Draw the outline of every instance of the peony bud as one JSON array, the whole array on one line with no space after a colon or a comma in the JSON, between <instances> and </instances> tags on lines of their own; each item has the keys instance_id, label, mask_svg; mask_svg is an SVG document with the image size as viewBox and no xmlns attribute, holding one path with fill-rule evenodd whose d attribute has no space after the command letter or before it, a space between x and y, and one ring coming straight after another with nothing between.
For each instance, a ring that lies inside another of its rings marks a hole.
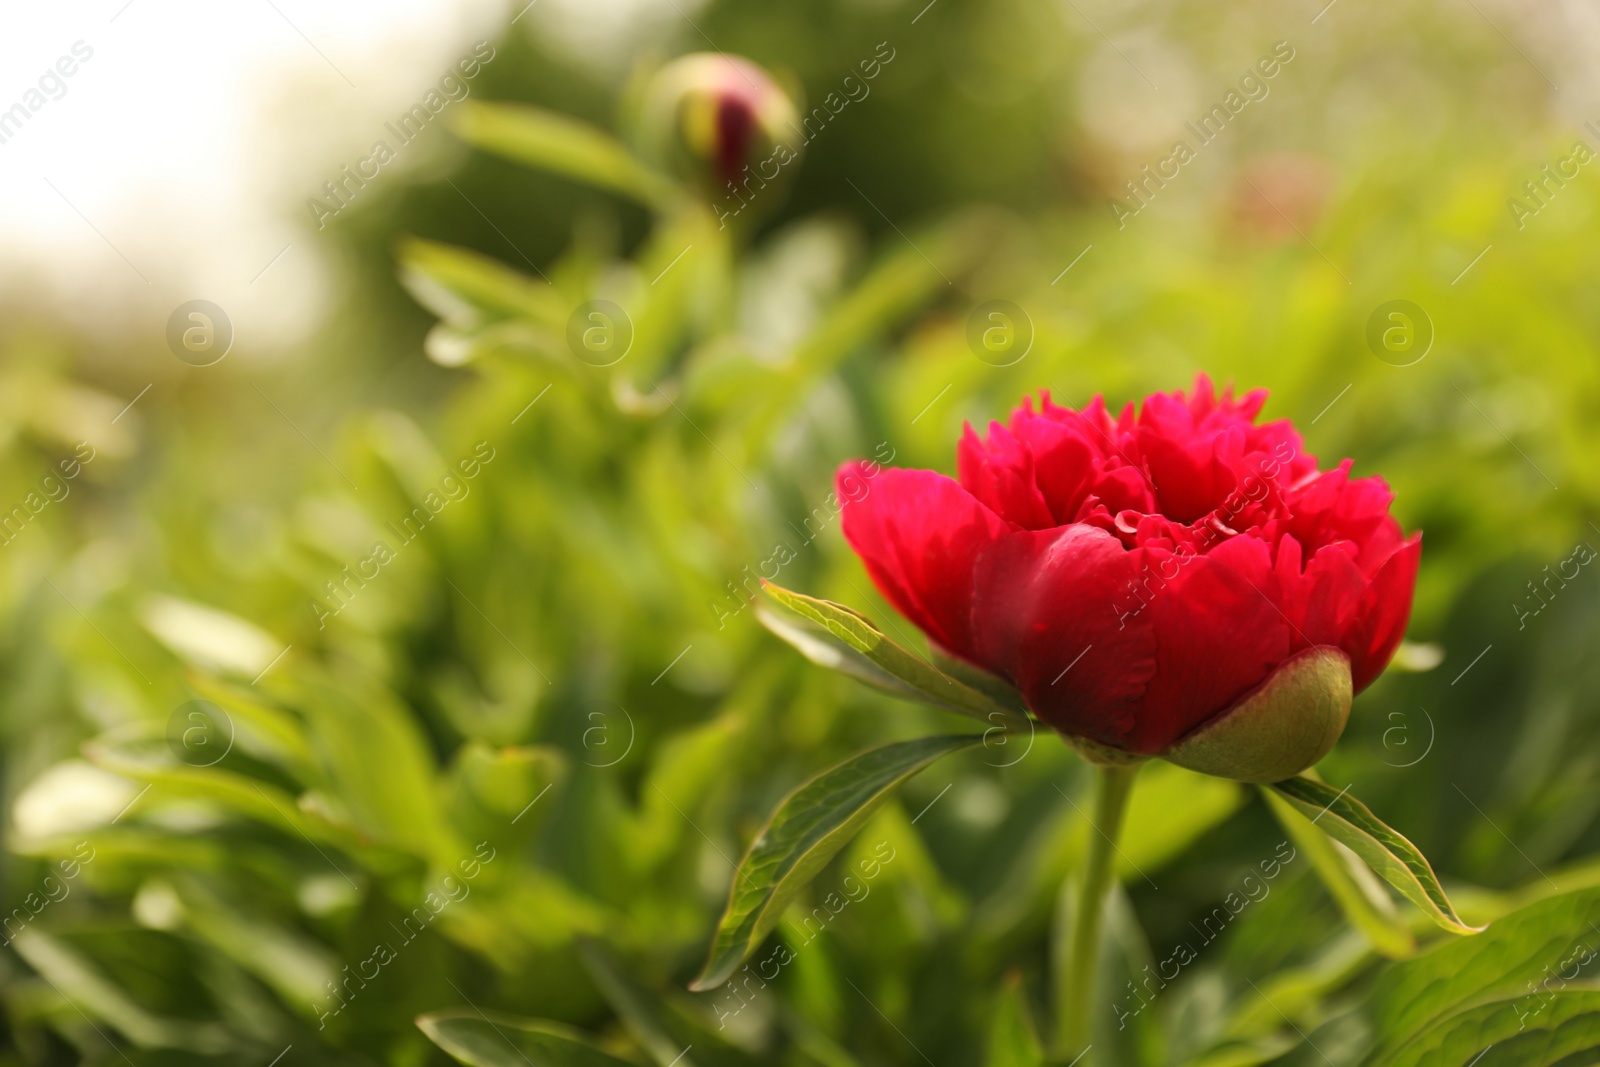
<instances>
[{"instance_id":1,"label":"peony bud","mask_svg":"<svg viewBox=\"0 0 1600 1067\"><path fill-rule=\"evenodd\" d=\"M1320 761L1335 744L1345 728L1353 697L1349 658L1337 649L1315 648L1304 651L1281 664L1259 689L1159 754L1164 760L1202 773L1253 783L1272 783L1293 777Z\"/></svg>"},{"instance_id":2,"label":"peony bud","mask_svg":"<svg viewBox=\"0 0 1600 1067\"><path fill-rule=\"evenodd\" d=\"M725 197L737 207L756 196L798 157L802 139L795 134L797 114L792 102L765 70L746 60L717 53L695 53L678 58L655 73L645 90L638 131L641 152L654 163L699 185L710 197Z\"/></svg>"}]
</instances>

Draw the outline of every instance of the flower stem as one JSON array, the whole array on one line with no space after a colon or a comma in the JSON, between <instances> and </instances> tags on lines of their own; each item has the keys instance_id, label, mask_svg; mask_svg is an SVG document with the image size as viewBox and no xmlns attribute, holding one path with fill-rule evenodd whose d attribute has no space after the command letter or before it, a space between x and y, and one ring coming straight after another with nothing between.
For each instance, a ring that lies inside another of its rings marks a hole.
<instances>
[{"instance_id":1,"label":"flower stem","mask_svg":"<svg viewBox=\"0 0 1600 1067\"><path fill-rule=\"evenodd\" d=\"M1096 765L1096 800L1089 834L1088 857L1077 905L1066 976L1065 1006L1061 1032L1064 1053L1076 1057L1088 1046L1091 1035L1091 1014L1094 1008L1100 935L1106 900L1114 874L1114 857L1126 807L1140 763Z\"/></svg>"}]
</instances>

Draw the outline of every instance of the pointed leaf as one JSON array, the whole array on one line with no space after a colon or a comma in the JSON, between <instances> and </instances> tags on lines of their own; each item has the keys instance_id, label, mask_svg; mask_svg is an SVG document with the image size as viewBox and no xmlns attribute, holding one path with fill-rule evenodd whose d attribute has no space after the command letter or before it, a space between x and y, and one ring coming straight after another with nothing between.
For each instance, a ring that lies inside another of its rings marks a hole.
<instances>
[{"instance_id":1,"label":"pointed leaf","mask_svg":"<svg viewBox=\"0 0 1600 1067\"><path fill-rule=\"evenodd\" d=\"M448 824L436 785L436 766L430 744L413 712L383 685L350 675L337 683L312 677L295 682L300 706L306 709L311 743L327 773L331 793L350 822L375 843L427 857L447 868L468 850Z\"/></svg>"},{"instance_id":2,"label":"pointed leaf","mask_svg":"<svg viewBox=\"0 0 1600 1067\"><path fill-rule=\"evenodd\" d=\"M283 765L303 781L313 782L319 779L319 770L303 724L292 714L252 696L249 690L196 672L189 677L190 686L202 697L217 705L239 728L240 744L249 746L257 756Z\"/></svg>"},{"instance_id":3,"label":"pointed leaf","mask_svg":"<svg viewBox=\"0 0 1600 1067\"><path fill-rule=\"evenodd\" d=\"M983 735L955 735L898 742L862 753L807 781L784 800L750 846L735 875L728 904L703 971L690 987L699 992L720 986L778 923L787 904L844 846L898 785L939 758L980 743Z\"/></svg>"},{"instance_id":4,"label":"pointed leaf","mask_svg":"<svg viewBox=\"0 0 1600 1067\"><path fill-rule=\"evenodd\" d=\"M471 1067L526 1067L530 1062L545 1067L636 1067L633 1063L605 1052L580 1032L553 1022L462 1009L432 1013L417 1017L416 1024L426 1036L456 1060Z\"/></svg>"},{"instance_id":5,"label":"pointed leaf","mask_svg":"<svg viewBox=\"0 0 1600 1067\"><path fill-rule=\"evenodd\" d=\"M525 276L495 259L458 246L413 237L403 239L398 246L402 282L415 298L446 321L458 326L478 326L485 322L511 319L528 319L555 330L563 330L570 310L564 297L547 282Z\"/></svg>"},{"instance_id":6,"label":"pointed leaf","mask_svg":"<svg viewBox=\"0 0 1600 1067\"><path fill-rule=\"evenodd\" d=\"M651 990L639 981L635 970L616 958L604 944L591 938L578 941L578 956L598 989L644 1051L661 1067L759 1067L761 1060L729 1043L719 1031L711 1029L703 1006L678 992Z\"/></svg>"},{"instance_id":7,"label":"pointed leaf","mask_svg":"<svg viewBox=\"0 0 1600 1067\"><path fill-rule=\"evenodd\" d=\"M802 627L764 611L757 615L761 622L815 663L834 669L902 697L930 704L984 721L992 726L1022 730L1028 729L1027 717L959 681L886 637L868 619L846 606L797 593L767 582L763 589L774 601L817 627Z\"/></svg>"},{"instance_id":8,"label":"pointed leaf","mask_svg":"<svg viewBox=\"0 0 1600 1067\"><path fill-rule=\"evenodd\" d=\"M1270 788L1288 801L1322 830L1351 849L1386 880L1445 929L1458 934L1475 934L1484 928L1468 925L1457 915L1428 861L1409 840L1382 822L1358 800L1326 784L1301 776L1272 784Z\"/></svg>"},{"instance_id":9,"label":"pointed leaf","mask_svg":"<svg viewBox=\"0 0 1600 1067\"><path fill-rule=\"evenodd\" d=\"M926 701L926 696L922 692L880 667L867 657L815 624L771 611L758 604L755 616L764 627L793 647L814 664L837 671L903 699L914 701Z\"/></svg>"},{"instance_id":10,"label":"pointed leaf","mask_svg":"<svg viewBox=\"0 0 1600 1067\"><path fill-rule=\"evenodd\" d=\"M659 209L671 206L680 192L671 180L642 164L621 141L598 127L541 108L496 103L464 102L456 109L455 133L475 146L525 164L559 173L624 195L648 207Z\"/></svg>"},{"instance_id":11,"label":"pointed leaf","mask_svg":"<svg viewBox=\"0 0 1600 1067\"><path fill-rule=\"evenodd\" d=\"M1415 952L1415 937L1397 913L1392 900L1372 874L1350 850L1322 833L1288 801L1269 789L1263 789L1263 795L1284 829L1307 855L1324 886L1351 924L1361 931L1376 951L1389 958L1406 958Z\"/></svg>"},{"instance_id":12,"label":"pointed leaf","mask_svg":"<svg viewBox=\"0 0 1600 1067\"><path fill-rule=\"evenodd\" d=\"M174 760L164 740L142 737L129 730L118 730L85 743L82 752L93 765L134 780L158 786L157 799L167 803L178 800L203 802L280 828L284 822L308 840L350 848L358 844L353 834L322 819L309 816L297 802L297 797L275 784L215 767L192 767Z\"/></svg>"}]
</instances>

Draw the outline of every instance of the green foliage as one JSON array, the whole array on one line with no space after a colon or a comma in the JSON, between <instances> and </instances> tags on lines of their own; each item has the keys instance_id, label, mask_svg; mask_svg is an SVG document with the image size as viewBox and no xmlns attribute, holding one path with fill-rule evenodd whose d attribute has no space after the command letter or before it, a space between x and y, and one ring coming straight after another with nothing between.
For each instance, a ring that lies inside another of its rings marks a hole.
<instances>
[{"instance_id":1,"label":"green foliage","mask_svg":"<svg viewBox=\"0 0 1600 1067\"><path fill-rule=\"evenodd\" d=\"M609 134L589 125L543 109L468 101L454 113L454 131L470 144L524 164L550 170L635 198L647 207L666 208L682 195L667 178L650 170Z\"/></svg>"},{"instance_id":2,"label":"green foliage","mask_svg":"<svg viewBox=\"0 0 1600 1067\"><path fill-rule=\"evenodd\" d=\"M913 654L886 637L858 613L845 606L805 596L768 583L765 591L778 603L823 629L821 634L783 621L769 612L757 615L763 625L791 644L815 664L837 670L889 692L955 711L1006 729L1028 729L1026 718L940 671L930 661ZM1005 685L998 679L991 679L992 685Z\"/></svg>"},{"instance_id":3,"label":"green foliage","mask_svg":"<svg viewBox=\"0 0 1600 1067\"><path fill-rule=\"evenodd\" d=\"M985 1062L993 1067L1044 1067L1045 1061L1040 1041L1032 1022L1021 975L1013 975L997 997Z\"/></svg>"},{"instance_id":4,"label":"green foliage","mask_svg":"<svg viewBox=\"0 0 1600 1067\"><path fill-rule=\"evenodd\" d=\"M1414 8L1325 13L1267 99L1121 229L1105 207L1141 162L1103 129L1138 132L1109 71L1125 62L1069 10L943 0L933 8L716 4L691 14L711 39L794 76L812 107L885 38L899 57L808 149L790 200L732 224L641 162L609 129L618 98L514 35L455 114L464 143L449 185L422 167L329 226L352 271L335 290L339 315L294 361L175 368L160 342L120 337L112 350L22 315L0 337L0 493L19 506L81 441L96 457L0 549L0 700L9 819L0 1064L123 1065L300 1064L595 1063L1036 1064L1055 1020L1061 889L1091 840L1086 765L1054 737L1021 725L1014 696L903 633L838 535L832 471L850 457L949 471L963 421L981 426L1039 388L1070 404L1186 386L1196 371L1274 392L1266 415L1296 419L1314 453L1389 479L1404 526L1426 531L1412 637L1444 650L1438 670L1389 674L1360 695L1322 778L1353 785L1416 849L1346 796L1303 781L1264 804L1234 783L1155 763L1141 771L1117 863L1097 1064L1548 1063L1592 1060L1600 804L1600 678L1591 572L1528 600L1600 513L1600 329L1590 308L1600 196L1579 180L1519 230L1504 202L1571 134L1548 119L1543 87L1476 17ZM1204 88L1283 26L1281 8L1248 3L1226 18L1192 1L1106 23L1111 39L1145 29L1190 51L1182 82ZM858 779L783 849L763 822L817 772L866 751L906 756ZM756 962L713 991L689 994L747 850L764 840L774 866L715 960ZM1437 332L1427 359L1398 368L1367 351L1367 317L1398 295L1423 305ZM1000 296L1026 309L1035 333L1027 357L1005 368L978 360L965 340L972 308ZM1285 228L1248 191L1283 152L1329 180ZM619 362L581 358L568 339L573 312L602 299L625 311L633 341ZM977 715L989 743L905 780L947 746L951 709ZM186 747L191 700L220 710ZM1390 878L1371 885L1324 829ZM811 594L773 593L785 615L757 601L762 578ZM668 51L705 47L686 23Z\"/></svg>"},{"instance_id":5,"label":"green foliage","mask_svg":"<svg viewBox=\"0 0 1600 1067\"><path fill-rule=\"evenodd\" d=\"M1475 934L1481 929L1461 921L1428 861L1409 840L1379 820L1360 802L1346 792L1308 778L1293 778L1267 786L1315 823L1327 820L1325 832L1360 856L1391 884L1443 928L1457 934Z\"/></svg>"},{"instance_id":6,"label":"green foliage","mask_svg":"<svg viewBox=\"0 0 1600 1067\"><path fill-rule=\"evenodd\" d=\"M797 894L845 845L899 785L937 759L981 742L981 735L961 735L900 742L863 753L807 782L783 801L752 843L749 852L737 869L726 914L721 921L707 964L691 988L705 990L720 986L773 929Z\"/></svg>"},{"instance_id":7,"label":"green foliage","mask_svg":"<svg viewBox=\"0 0 1600 1067\"><path fill-rule=\"evenodd\" d=\"M1453 1042L1460 1049L1460 1036L1447 1043L1438 1031L1448 1026L1452 1030L1471 1019L1480 1025L1490 1004L1502 1009L1494 1015L1509 1016L1515 1028L1495 1028L1503 1038L1538 1019L1542 1028L1552 1025L1546 1011L1559 1019L1565 1009L1549 1007L1550 998L1567 990L1571 982L1592 982L1594 977L1583 970L1595 961L1594 945L1600 942L1592 924L1600 917L1600 894L1590 890L1539 901L1495 921L1483 935L1458 944L1445 944L1424 956L1397 966L1378 982L1371 1001L1375 1058L1379 1063L1407 1051L1407 1062L1419 1062L1414 1049L1432 1044L1444 1063L1444 1047ZM1495 1042L1492 1031L1475 1051ZM1555 1062L1570 1051L1541 1062Z\"/></svg>"},{"instance_id":8,"label":"green foliage","mask_svg":"<svg viewBox=\"0 0 1600 1067\"><path fill-rule=\"evenodd\" d=\"M1322 832L1290 802L1271 790L1263 790L1262 794L1297 848L1305 852L1316 872L1348 921L1362 931L1377 952L1393 958L1403 958L1415 952L1415 938L1401 921L1393 902L1355 853Z\"/></svg>"},{"instance_id":9,"label":"green foliage","mask_svg":"<svg viewBox=\"0 0 1600 1067\"><path fill-rule=\"evenodd\" d=\"M552 1024L466 1010L426 1014L418 1018L417 1025L433 1041L458 1061L471 1067L509 1067L529 1063L549 1064L553 1067L629 1067L631 1062L606 1053L575 1031Z\"/></svg>"}]
</instances>

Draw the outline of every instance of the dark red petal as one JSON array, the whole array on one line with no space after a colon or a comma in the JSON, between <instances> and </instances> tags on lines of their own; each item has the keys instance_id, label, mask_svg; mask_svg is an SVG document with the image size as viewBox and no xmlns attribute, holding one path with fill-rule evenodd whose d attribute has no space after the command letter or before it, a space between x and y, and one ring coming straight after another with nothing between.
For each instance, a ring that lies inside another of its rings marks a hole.
<instances>
[{"instance_id":1,"label":"dark red petal","mask_svg":"<svg viewBox=\"0 0 1600 1067\"><path fill-rule=\"evenodd\" d=\"M840 498L852 500L843 507L842 531L880 591L901 612L941 646L975 662L970 624L973 595L973 567L979 553L1012 528L949 477L925 470L888 469L871 476L866 464L856 461L843 465L835 476ZM869 487L863 496L859 487L864 482Z\"/></svg>"},{"instance_id":2,"label":"dark red petal","mask_svg":"<svg viewBox=\"0 0 1600 1067\"><path fill-rule=\"evenodd\" d=\"M1378 570L1367 589L1357 614L1356 622L1340 644L1351 658L1353 683L1356 692L1360 692L1382 672L1401 642L1410 616L1420 556L1421 533L1417 533L1404 543Z\"/></svg>"},{"instance_id":3,"label":"dark red petal","mask_svg":"<svg viewBox=\"0 0 1600 1067\"><path fill-rule=\"evenodd\" d=\"M998 539L980 558L976 571L973 631L981 661L1013 680L1037 715L1061 731L1121 747L1136 726L1134 711L1155 666L1151 618L1136 590L1142 553L1126 551L1115 537L1091 526L1073 525L1047 531L1019 531Z\"/></svg>"},{"instance_id":4,"label":"dark red petal","mask_svg":"<svg viewBox=\"0 0 1600 1067\"><path fill-rule=\"evenodd\" d=\"M1128 748L1143 753L1157 753L1258 686L1289 653L1292 629L1270 596L1273 580L1269 548L1253 537L1235 537L1204 556L1152 558L1152 571L1165 583L1149 604L1156 642L1156 670L1148 686Z\"/></svg>"}]
</instances>

